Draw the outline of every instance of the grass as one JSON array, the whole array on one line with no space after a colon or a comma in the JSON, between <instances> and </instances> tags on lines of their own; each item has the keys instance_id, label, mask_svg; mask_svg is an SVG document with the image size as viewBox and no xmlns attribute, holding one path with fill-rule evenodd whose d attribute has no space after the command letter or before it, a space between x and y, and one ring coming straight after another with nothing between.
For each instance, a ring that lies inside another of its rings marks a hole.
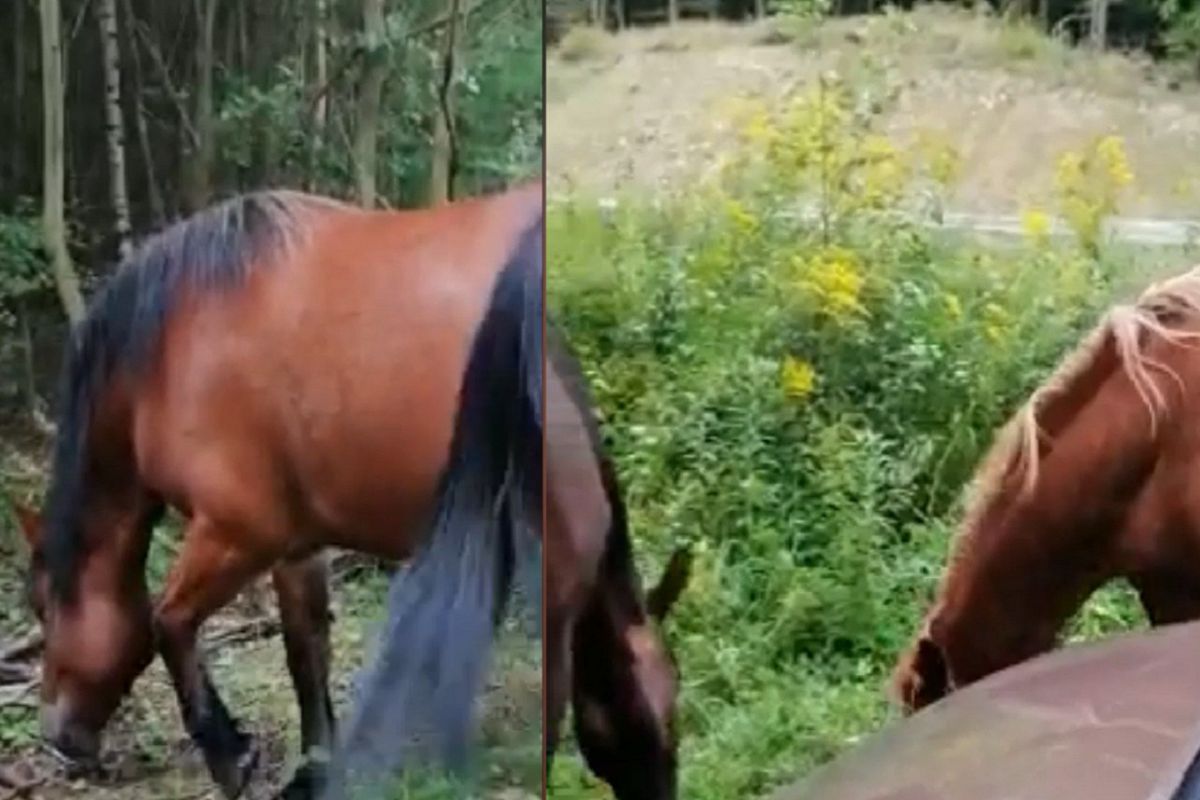
<instances>
[{"instance_id":1,"label":"grass","mask_svg":"<svg viewBox=\"0 0 1200 800\"><path fill-rule=\"evenodd\" d=\"M173 690L161 664L157 660L139 680L105 733L105 763L108 774L101 782L65 781L37 746L37 703L0 706L0 769L21 765L49 778L36 795L45 800L158 800L220 797L181 726ZM540 645L514 620L503 628L481 712L481 756L469 794L480 800L527 800L537 796L541 785L540 693L541 685ZM277 636L215 650L207 655L216 685L232 711L258 739L265 755L253 790L260 793L287 780L299 755L299 719L281 639ZM344 705L354 676L381 620L388 575L370 566L337 583L332 601L336 620L333 630L334 675L331 685L336 703ZM21 598L25 552L5 503L0 502L0 642L34 624ZM435 776L420 776L386 794L387 800L460 800L468 791ZM41 483L38 459L11 450L0 455L0 470L6 488L34 491ZM176 549L177 525L170 521L155 537L149 565L151 583L159 586ZM248 594L209 623L217 627L262 613ZM268 613L274 613L271 592L267 588L259 593Z\"/></svg>"},{"instance_id":2,"label":"grass","mask_svg":"<svg viewBox=\"0 0 1200 800\"><path fill-rule=\"evenodd\" d=\"M689 541L696 556L694 576L666 630L681 667L681 796L694 800L757 797L801 777L894 717L883 690L895 658L913 634L933 592L959 512L959 496L996 429L1115 298L1139 289L1146 276L1179 267L1178 252L1136 253L1090 240L1082 211L1073 241L1050 241L1035 235L1003 247L906 223L889 214L919 193L950 190L953 177L935 180L946 160L880 135L876 120L856 114L864 87L842 82L747 118L741 148L725 154L729 167L718 179L651 196L632 190L602 202L577 192L552 207L548 219L550 304L584 363L624 485L643 574L654 575L675 546ZM1129 588L1119 582L1098 593L1065 632L1069 639L1092 638L1145 624ZM1123 196L1117 143L1110 171L1064 177L1063 201L1078 209L1112 210ZM610 795L565 753L550 776L555 800L597 800ZM799 196L818 205L817 219L789 214Z\"/></svg>"}]
</instances>

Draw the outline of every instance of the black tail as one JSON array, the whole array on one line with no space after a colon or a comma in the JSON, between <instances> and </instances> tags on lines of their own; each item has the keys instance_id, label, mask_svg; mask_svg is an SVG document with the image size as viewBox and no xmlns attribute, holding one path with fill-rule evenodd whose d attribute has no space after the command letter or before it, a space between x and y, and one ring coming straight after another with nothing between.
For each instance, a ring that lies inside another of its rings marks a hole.
<instances>
[{"instance_id":1,"label":"black tail","mask_svg":"<svg viewBox=\"0 0 1200 800\"><path fill-rule=\"evenodd\" d=\"M475 338L461 392L453 441L428 537L410 566L395 576L388 598L388 617L375 662L367 672L333 766L327 798L343 798L347 779L373 782L398 772L405 761L415 757L434 757L453 767L462 766L469 750L473 705L485 674L495 628L502 617L518 571L538 583L527 591L540 604L540 560L542 519L543 222L541 217L523 236L494 287L490 305Z\"/></svg>"}]
</instances>

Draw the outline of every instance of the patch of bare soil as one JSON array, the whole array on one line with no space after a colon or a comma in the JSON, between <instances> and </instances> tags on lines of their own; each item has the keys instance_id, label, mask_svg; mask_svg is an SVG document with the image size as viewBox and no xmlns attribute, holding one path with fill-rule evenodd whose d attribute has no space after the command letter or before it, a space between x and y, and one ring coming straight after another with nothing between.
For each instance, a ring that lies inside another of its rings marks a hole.
<instances>
[{"instance_id":1,"label":"patch of bare soil","mask_svg":"<svg viewBox=\"0 0 1200 800\"><path fill-rule=\"evenodd\" d=\"M791 91L810 86L826 70L876 83L892 100L883 107L880 125L901 139L918 132L935 133L961 151L964 171L950 204L961 211L1007 212L1050 197L1055 158L1099 135L1122 135L1138 181L1123 214L1172 216L1193 214L1200 186L1200 168L1188 156L1200 148L1200 96L1194 83L1180 82L1167 67L1122 54L1097 54L1072 48L1033 31L963 12L929 7L910 14L840 19L804 26L773 21L749 25L698 23L606 35L593 32L565 40L548 60L547 162L551 196L574 192L602 195L626 190L676 190L711 172L737 141L728 110L734 98L758 96L774 104Z\"/></svg>"}]
</instances>

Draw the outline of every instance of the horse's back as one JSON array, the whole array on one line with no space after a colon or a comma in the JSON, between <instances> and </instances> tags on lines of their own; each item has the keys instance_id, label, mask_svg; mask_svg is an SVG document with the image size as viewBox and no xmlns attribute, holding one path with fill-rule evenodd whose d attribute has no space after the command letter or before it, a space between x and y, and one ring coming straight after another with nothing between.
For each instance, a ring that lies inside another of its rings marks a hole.
<instances>
[{"instance_id":1,"label":"horse's back","mask_svg":"<svg viewBox=\"0 0 1200 800\"><path fill-rule=\"evenodd\" d=\"M525 187L506 194L423 211L379 212L332 206L305 216L304 225L270 263L257 265L238 292L199 294L182 307L167 330L155 387L139 406L138 458L151 481L181 504L225 516L265 538L272 549L329 543L401 557L413 546L404 534L426 512L448 451L463 372L476 327L486 309L492 286L520 237L540 212L540 191Z\"/></svg>"}]
</instances>

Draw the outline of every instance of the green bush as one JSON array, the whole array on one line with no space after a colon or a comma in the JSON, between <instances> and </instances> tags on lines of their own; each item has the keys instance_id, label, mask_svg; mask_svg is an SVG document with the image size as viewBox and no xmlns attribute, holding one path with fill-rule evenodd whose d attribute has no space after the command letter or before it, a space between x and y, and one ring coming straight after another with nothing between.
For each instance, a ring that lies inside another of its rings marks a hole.
<instances>
[{"instance_id":1,"label":"green bush","mask_svg":"<svg viewBox=\"0 0 1200 800\"><path fill-rule=\"evenodd\" d=\"M907 207L916 189L951 181L954 157L923 140L903 145L877 137L847 88L830 84L772 116L755 110L744 123L749 135L725 180L655 204L635 197L597 203L579 197L551 209L548 224L551 305L583 363L627 492L637 546L646 574L656 574L669 551L690 541L697 556L692 580L668 629L682 669L682 796L702 800L752 796L810 769L886 718L884 679L920 619L940 574L960 492L995 431L1109 301L1116 264L1085 243L1058 248L1042 236L1003 251L949 239L892 212ZM1092 635L1128 625L1135 619L1127 594L1107 595L1076 629ZM554 774L555 797L601 797L576 764L566 763Z\"/></svg>"}]
</instances>

